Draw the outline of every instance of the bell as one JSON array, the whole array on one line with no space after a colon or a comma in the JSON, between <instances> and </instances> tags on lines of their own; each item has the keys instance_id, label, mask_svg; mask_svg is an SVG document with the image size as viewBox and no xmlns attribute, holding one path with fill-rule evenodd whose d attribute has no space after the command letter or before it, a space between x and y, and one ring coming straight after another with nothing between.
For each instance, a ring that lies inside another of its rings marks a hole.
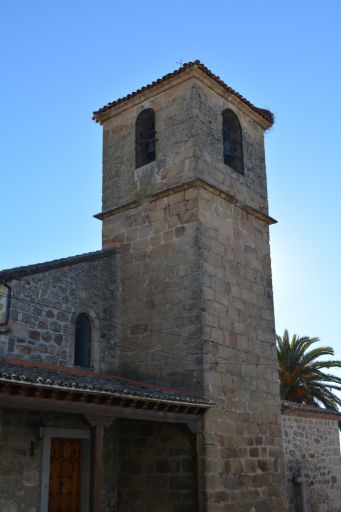
<instances>
[{"instance_id":1,"label":"bell","mask_svg":"<svg viewBox=\"0 0 341 512\"><path fill-rule=\"evenodd\" d=\"M233 157L233 152L230 144L228 140L225 139L223 144L224 154L225 156L229 157Z\"/></svg>"},{"instance_id":2,"label":"bell","mask_svg":"<svg viewBox=\"0 0 341 512\"><path fill-rule=\"evenodd\" d=\"M147 143L146 153L147 155L151 155L151 154L155 153L155 144L154 140L149 140Z\"/></svg>"}]
</instances>

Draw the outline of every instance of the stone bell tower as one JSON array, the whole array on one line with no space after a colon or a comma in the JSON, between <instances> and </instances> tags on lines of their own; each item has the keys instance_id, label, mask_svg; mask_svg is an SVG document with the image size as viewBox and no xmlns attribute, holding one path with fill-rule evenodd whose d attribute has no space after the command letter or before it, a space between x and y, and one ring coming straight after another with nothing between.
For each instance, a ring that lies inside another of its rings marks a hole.
<instances>
[{"instance_id":1,"label":"stone bell tower","mask_svg":"<svg viewBox=\"0 0 341 512\"><path fill-rule=\"evenodd\" d=\"M283 491L280 407L276 360L269 238L269 225L274 222L268 214L264 150L264 131L272 125L274 116L268 111L257 108L228 86L199 62L195 61L151 84L94 112L94 119L103 125L103 211L96 216L103 221L103 246L119 241L121 245L120 282L120 308L117 314L121 327L117 348L120 374L203 393L214 401L216 405L204 416L201 448L203 473L202 494L207 512L284 512Z\"/></svg>"}]
</instances>

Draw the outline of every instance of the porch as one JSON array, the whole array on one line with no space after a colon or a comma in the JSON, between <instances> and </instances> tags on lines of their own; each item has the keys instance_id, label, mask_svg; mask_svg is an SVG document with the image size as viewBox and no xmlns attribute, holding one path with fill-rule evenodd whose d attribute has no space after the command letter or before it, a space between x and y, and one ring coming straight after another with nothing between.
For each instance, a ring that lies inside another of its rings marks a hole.
<instances>
[{"instance_id":1,"label":"porch","mask_svg":"<svg viewBox=\"0 0 341 512\"><path fill-rule=\"evenodd\" d=\"M200 437L201 416L212 404L207 399L185 393L89 371L43 365L33 366L23 362L3 359L0 363L0 407L2 411L0 447L5 453L0 462L0 487L2 499L7 501L8 510L38 512L151 512L155 511L174 512L203 511L203 484L201 476L200 457L201 442ZM22 489L19 493L13 489Z\"/></svg>"}]
</instances>

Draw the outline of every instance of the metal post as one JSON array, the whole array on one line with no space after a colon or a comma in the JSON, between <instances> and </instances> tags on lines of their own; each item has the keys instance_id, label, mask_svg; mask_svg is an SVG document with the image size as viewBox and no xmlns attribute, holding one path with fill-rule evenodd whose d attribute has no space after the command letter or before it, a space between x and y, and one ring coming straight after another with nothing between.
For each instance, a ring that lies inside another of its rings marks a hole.
<instances>
[{"instance_id":1,"label":"metal post","mask_svg":"<svg viewBox=\"0 0 341 512\"><path fill-rule=\"evenodd\" d=\"M307 480L302 471L301 468L298 468L296 476L293 477L293 481L295 484L300 486L300 494L301 508L301 512L307 512L306 496L305 483Z\"/></svg>"}]
</instances>

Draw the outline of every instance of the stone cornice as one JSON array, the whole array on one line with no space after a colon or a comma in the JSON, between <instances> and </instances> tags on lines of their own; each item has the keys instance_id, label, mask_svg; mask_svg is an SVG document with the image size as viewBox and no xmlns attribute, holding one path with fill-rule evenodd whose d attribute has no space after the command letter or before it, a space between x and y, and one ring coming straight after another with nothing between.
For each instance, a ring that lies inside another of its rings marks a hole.
<instances>
[{"instance_id":1,"label":"stone cornice","mask_svg":"<svg viewBox=\"0 0 341 512\"><path fill-rule=\"evenodd\" d=\"M265 130L270 128L273 123L271 123L252 109L233 93L228 91L221 85L214 80L213 80L208 76L202 73L198 69L194 68L193 71L193 77L195 78L213 91L218 95L229 102L244 113L263 128Z\"/></svg>"},{"instance_id":2,"label":"stone cornice","mask_svg":"<svg viewBox=\"0 0 341 512\"><path fill-rule=\"evenodd\" d=\"M179 185L156 192L144 197L136 199L127 203L113 207L94 215L94 217L100 220L103 220L109 217L134 208L148 202L154 201L163 197L179 192L187 190L194 187L198 187L208 191L234 205L238 208L252 216L269 225L276 223L277 221L263 212L252 207L241 201L231 194L201 179L195 179Z\"/></svg>"}]
</instances>

